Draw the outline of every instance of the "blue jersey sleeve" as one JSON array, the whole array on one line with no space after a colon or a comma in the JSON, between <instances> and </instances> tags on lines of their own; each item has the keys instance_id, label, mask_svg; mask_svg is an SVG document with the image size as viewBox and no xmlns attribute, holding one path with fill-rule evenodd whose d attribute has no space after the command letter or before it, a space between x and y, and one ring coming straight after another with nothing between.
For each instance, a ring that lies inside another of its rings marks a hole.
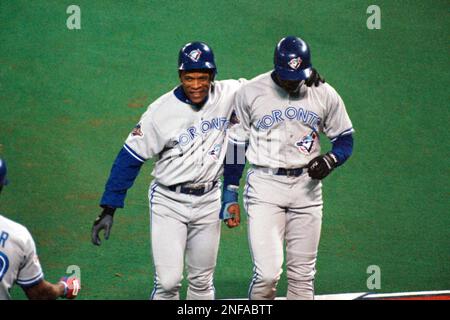
<instances>
[{"instance_id":1,"label":"blue jersey sleeve","mask_svg":"<svg viewBox=\"0 0 450 320\"><path fill-rule=\"evenodd\" d=\"M224 162L224 183L223 188L226 189L228 185L235 185L239 186L239 182L241 178L243 171L245 167L245 158L246 144L236 144L229 141L227 148L227 153Z\"/></svg>"},{"instance_id":2,"label":"blue jersey sleeve","mask_svg":"<svg viewBox=\"0 0 450 320\"><path fill-rule=\"evenodd\" d=\"M335 154L338 159L338 166L342 165L351 155L353 151L353 137L350 133L350 135L345 135L337 137L332 143L332 153Z\"/></svg>"},{"instance_id":3,"label":"blue jersey sleeve","mask_svg":"<svg viewBox=\"0 0 450 320\"><path fill-rule=\"evenodd\" d=\"M109 179L107 181L103 195L100 204L101 207L107 206L115 208L123 208L127 190L132 187L133 184L140 171L143 162L138 160L124 147L120 151L116 158L110 173Z\"/></svg>"}]
</instances>

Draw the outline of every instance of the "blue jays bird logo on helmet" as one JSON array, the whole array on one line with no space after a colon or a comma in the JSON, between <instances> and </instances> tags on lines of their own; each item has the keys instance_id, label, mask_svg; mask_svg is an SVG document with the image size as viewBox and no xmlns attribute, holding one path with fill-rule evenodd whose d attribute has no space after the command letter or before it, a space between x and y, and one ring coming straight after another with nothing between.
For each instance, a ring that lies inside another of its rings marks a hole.
<instances>
[{"instance_id":1,"label":"blue jays bird logo on helmet","mask_svg":"<svg viewBox=\"0 0 450 320\"><path fill-rule=\"evenodd\" d=\"M289 61L288 64L292 69L297 70L300 66L302 62L302 59L299 57L295 58L294 58Z\"/></svg>"},{"instance_id":2,"label":"blue jays bird logo on helmet","mask_svg":"<svg viewBox=\"0 0 450 320\"><path fill-rule=\"evenodd\" d=\"M195 49L197 50L192 50L188 55L188 56L192 61L197 62L199 61L197 60L199 60L202 53L199 49Z\"/></svg>"}]
</instances>

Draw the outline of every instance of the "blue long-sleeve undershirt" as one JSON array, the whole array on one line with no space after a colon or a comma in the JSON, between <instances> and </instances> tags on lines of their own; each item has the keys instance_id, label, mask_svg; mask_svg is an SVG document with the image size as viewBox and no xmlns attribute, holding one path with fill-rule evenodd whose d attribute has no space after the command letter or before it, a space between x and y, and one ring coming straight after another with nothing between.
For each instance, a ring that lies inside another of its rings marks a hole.
<instances>
[{"instance_id":1,"label":"blue long-sleeve undershirt","mask_svg":"<svg viewBox=\"0 0 450 320\"><path fill-rule=\"evenodd\" d=\"M246 145L242 144L235 144L229 141L227 149L227 153L224 162L224 186L225 190L228 185L235 185L239 186L239 182L245 167L245 163L246 159L245 157Z\"/></svg>"},{"instance_id":2,"label":"blue long-sleeve undershirt","mask_svg":"<svg viewBox=\"0 0 450 320\"><path fill-rule=\"evenodd\" d=\"M141 167L144 162L138 160L134 157L124 148L122 148L116 158L111 170L100 204L103 207L107 206L115 208L123 208L127 190L132 187L133 184L140 171Z\"/></svg>"},{"instance_id":3,"label":"blue long-sleeve undershirt","mask_svg":"<svg viewBox=\"0 0 450 320\"><path fill-rule=\"evenodd\" d=\"M331 152L337 156L338 160L338 166L342 165L351 155L353 151L353 138L352 133L348 135L340 136L335 140L332 143L332 148Z\"/></svg>"}]
</instances>

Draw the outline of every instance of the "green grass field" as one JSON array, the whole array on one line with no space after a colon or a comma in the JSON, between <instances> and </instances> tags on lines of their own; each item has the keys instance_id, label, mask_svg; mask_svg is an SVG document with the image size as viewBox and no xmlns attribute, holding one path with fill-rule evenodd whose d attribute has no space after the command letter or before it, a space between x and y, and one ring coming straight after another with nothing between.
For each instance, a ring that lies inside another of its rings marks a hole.
<instances>
[{"instance_id":1,"label":"green grass field","mask_svg":"<svg viewBox=\"0 0 450 320\"><path fill-rule=\"evenodd\" d=\"M368 265L378 265L381 270L381 292L436 290L450 289L449 143L449 28L449 1L293 1L245 0L213 1L75 1L81 9L81 30L68 30L66 9L72 2L51 0L27 1L0 1L0 141L3 157L8 161L10 184L0 196L0 213L29 227L34 237L47 280L56 282L70 264L80 266L83 289L79 299L147 299L152 289L153 273L150 245L147 191L153 166L147 163L127 197L125 209L117 212L110 240L95 248L90 242L90 228L100 210L98 204L113 161L125 138L151 102L178 84L176 67L178 50L186 42L196 40L206 41L215 51L219 79L252 77L272 69L273 49L279 38L291 34L303 37L311 45L313 64L342 95L356 130L354 156L324 181L324 215L315 286L317 294L369 291L366 285ZM252 270L245 223L237 230L223 229L215 280L217 298L246 297ZM381 30L368 30L366 7L376 3L381 9ZM283 273L278 295L285 296L286 279ZM13 298L24 299L21 288L14 288Z\"/></svg>"}]
</instances>

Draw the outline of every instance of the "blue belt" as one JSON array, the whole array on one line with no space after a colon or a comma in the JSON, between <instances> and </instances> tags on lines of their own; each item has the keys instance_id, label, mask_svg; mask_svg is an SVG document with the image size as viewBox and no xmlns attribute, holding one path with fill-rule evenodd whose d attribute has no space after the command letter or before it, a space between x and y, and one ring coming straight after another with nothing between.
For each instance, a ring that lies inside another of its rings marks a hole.
<instances>
[{"instance_id":1,"label":"blue belt","mask_svg":"<svg viewBox=\"0 0 450 320\"><path fill-rule=\"evenodd\" d=\"M294 176L296 177L300 176L303 172L303 168L295 168L291 169L279 168L278 169L274 169L275 175L290 176Z\"/></svg>"},{"instance_id":2,"label":"blue belt","mask_svg":"<svg viewBox=\"0 0 450 320\"><path fill-rule=\"evenodd\" d=\"M218 181L214 181L210 186L189 187L185 185L178 185L168 186L167 188L171 191L180 193L193 195L200 196L205 194L212 190L216 185Z\"/></svg>"}]
</instances>

